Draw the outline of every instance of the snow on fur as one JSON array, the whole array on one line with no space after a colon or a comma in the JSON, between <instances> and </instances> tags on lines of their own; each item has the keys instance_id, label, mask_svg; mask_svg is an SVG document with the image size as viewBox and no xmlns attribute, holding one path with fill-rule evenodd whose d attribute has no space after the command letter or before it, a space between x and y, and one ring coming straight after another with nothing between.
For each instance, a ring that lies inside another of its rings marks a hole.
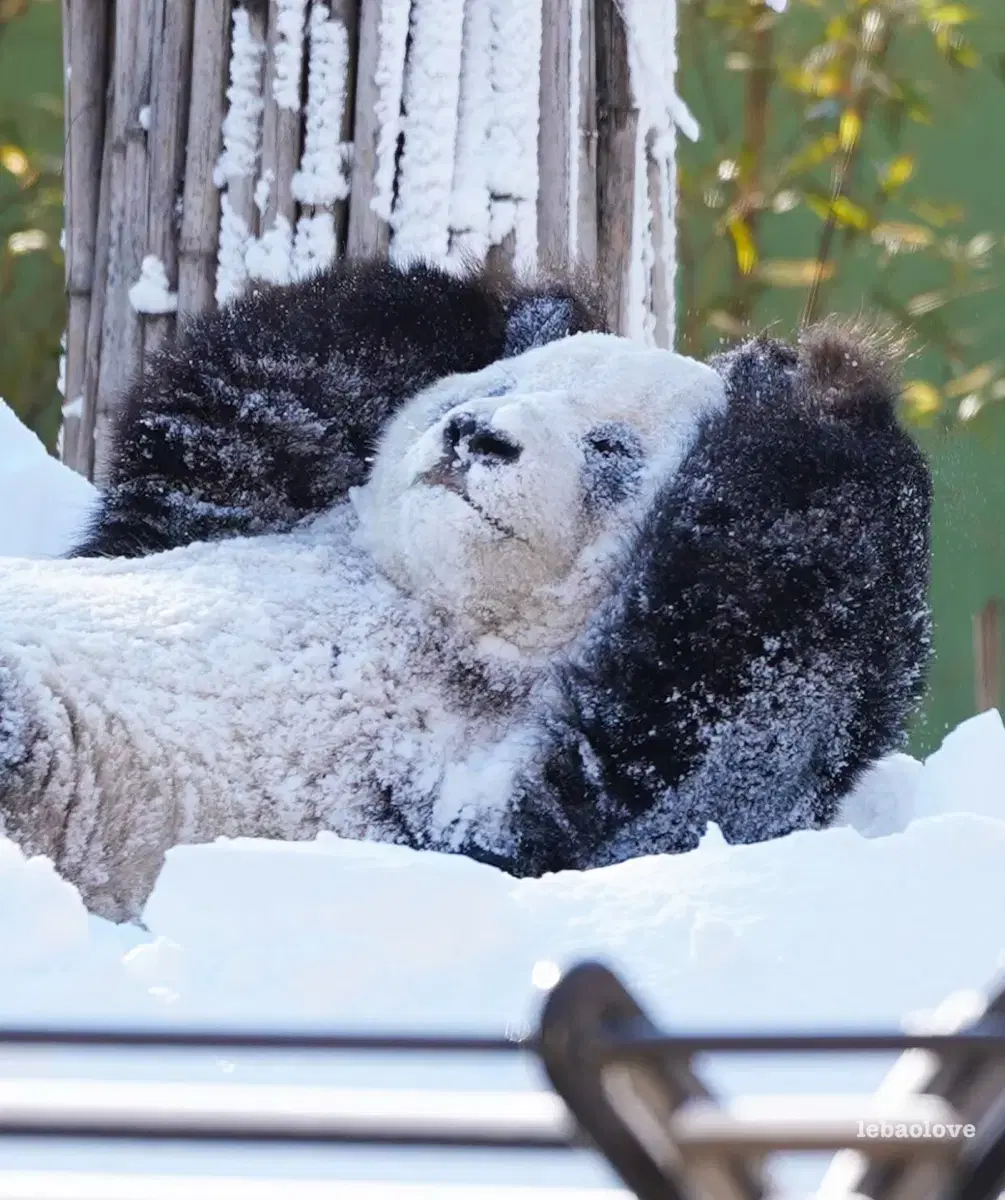
<instances>
[{"instance_id":1,"label":"snow on fur","mask_svg":"<svg viewBox=\"0 0 1005 1200\"><path fill-rule=\"evenodd\" d=\"M720 380L701 364L603 335L581 335L424 392L390 425L369 485L328 515L292 533L185 548L138 561L6 562L0 586L4 709L10 732L0 764L0 799L8 833L27 849L50 857L97 911L116 918L138 914L170 845L243 834L303 840L324 828L347 836L458 849L476 826L487 845L502 845L513 778L534 752L533 715L548 687L544 666L583 631L608 586L609 568L622 547L619 533L656 484L679 465L702 417L723 404ZM638 474L616 489L584 524L578 485L584 435L622 421L644 452ZM465 501L449 485L432 482L445 436L459 412L521 442L522 452L505 479L471 437Z\"/></svg>"}]
</instances>

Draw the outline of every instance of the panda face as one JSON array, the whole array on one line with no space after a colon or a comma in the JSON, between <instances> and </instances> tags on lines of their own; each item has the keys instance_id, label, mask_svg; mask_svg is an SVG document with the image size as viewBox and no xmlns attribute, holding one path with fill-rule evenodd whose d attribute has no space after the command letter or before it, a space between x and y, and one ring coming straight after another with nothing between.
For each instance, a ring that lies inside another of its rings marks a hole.
<instances>
[{"instance_id":1,"label":"panda face","mask_svg":"<svg viewBox=\"0 0 1005 1200\"><path fill-rule=\"evenodd\" d=\"M709 367L666 351L652 350L610 335L584 334L537 349L472 375L449 378L415 397L393 421L379 446L370 482L355 497L363 539L380 569L405 591L431 603L474 634L493 634L524 647L551 651L578 631L606 589L611 561L655 486L679 465L703 416L726 405L721 380Z\"/></svg>"}]
</instances>

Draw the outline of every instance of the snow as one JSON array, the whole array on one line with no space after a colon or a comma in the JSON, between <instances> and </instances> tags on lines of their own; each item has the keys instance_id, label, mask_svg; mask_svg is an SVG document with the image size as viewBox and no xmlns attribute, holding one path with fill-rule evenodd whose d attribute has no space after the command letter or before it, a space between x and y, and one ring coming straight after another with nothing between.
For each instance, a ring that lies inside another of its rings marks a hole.
<instances>
[{"instance_id":1,"label":"snow","mask_svg":"<svg viewBox=\"0 0 1005 1200\"><path fill-rule=\"evenodd\" d=\"M159 315L177 312L178 294L170 291L166 269L163 263L157 256L147 255L142 260L140 277L129 290L128 295L131 306L138 313L150 315Z\"/></svg>"},{"instance_id":2,"label":"snow","mask_svg":"<svg viewBox=\"0 0 1005 1200\"><path fill-rule=\"evenodd\" d=\"M278 107L298 113L301 107L301 73L305 16L307 0L278 0L276 26L277 38L273 53L274 72L272 87L273 96Z\"/></svg>"},{"instance_id":3,"label":"snow","mask_svg":"<svg viewBox=\"0 0 1005 1200\"><path fill-rule=\"evenodd\" d=\"M848 799L840 826L748 846L728 846L714 827L692 854L643 858L598 870L518 880L466 859L320 834L314 841L223 840L171 850L139 924L116 926L88 914L76 890L42 858L26 858L12 843L0 840L0 1015L7 1021L200 1022L526 1033L556 969L589 955L611 962L658 1020L679 1029L916 1024L952 994L961 993L939 1020L974 1011L1005 965L1005 942L994 916L1005 909L1005 726L992 710L963 723L925 763L897 754L878 764ZM239 1054L116 1055L67 1051L5 1053L4 1070L17 1075L486 1088L539 1086L536 1073L515 1063L379 1063ZM70 548L95 494L91 485L52 459L6 407L0 409L0 554L52 556ZM485 1180L485 1161L471 1156L268 1150L242 1151L240 1170L275 1176L332 1175ZM59 1150L15 1141L5 1145L6 1167L235 1172L233 1158L213 1150L78 1146ZM706 1067L706 1078L726 1091L871 1091L889 1063L858 1059L829 1067L753 1062ZM598 1166L513 1156L491 1168L493 1182L611 1182Z\"/></svg>"},{"instance_id":4,"label":"snow","mask_svg":"<svg viewBox=\"0 0 1005 1200\"><path fill-rule=\"evenodd\" d=\"M0 555L51 557L65 552L83 531L96 499L96 490L87 480L50 457L37 437L25 427L9 407L0 399Z\"/></svg>"},{"instance_id":5,"label":"snow","mask_svg":"<svg viewBox=\"0 0 1005 1200\"><path fill-rule=\"evenodd\" d=\"M249 14L245 8L236 8L231 19L233 23L227 97L228 107L222 126L223 151L214 173L215 186L222 188L230 181L252 176L258 161L260 146L260 124L263 107L261 91L261 72L265 45L253 35Z\"/></svg>"},{"instance_id":6,"label":"snow","mask_svg":"<svg viewBox=\"0 0 1005 1200\"><path fill-rule=\"evenodd\" d=\"M411 19L412 40L404 80L404 143L398 171L398 196L390 219L393 232L392 255L397 260L406 262L428 254L438 262L446 258L449 247L449 229L461 71L464 0L413 0Z\"/></svg>"},{"instance_id":7,"label":"snow","mask_svg":"<svg viewBox=\"0 0 1005 1200\"><path fill-rule=\"evenodd\" d=\"M390 219L393 200L397 146L401 125L401 109L411 0L382 0L378 34L379 50L374 76L378 91L375 113L379 126L377 149L377 165L374 177L374 192L370 208L385 221Z\"/></svg>"},{"instance_id":8,"label":"snow","mask_svg":"<svg viewBox=\"0 0 1005 1200\"><path fill-rule=\"evenodd\" d=\"M312 9L310 17L310 51L305 141L301 164L291 183L293 196L300 202L313 205L327 205L346 198L349 188L345 172L346 148L341 142L341 124L346 103L349 59L348 35L344 23L332 18L324 5L318 4Z\"/></svg>"}]
</instances>

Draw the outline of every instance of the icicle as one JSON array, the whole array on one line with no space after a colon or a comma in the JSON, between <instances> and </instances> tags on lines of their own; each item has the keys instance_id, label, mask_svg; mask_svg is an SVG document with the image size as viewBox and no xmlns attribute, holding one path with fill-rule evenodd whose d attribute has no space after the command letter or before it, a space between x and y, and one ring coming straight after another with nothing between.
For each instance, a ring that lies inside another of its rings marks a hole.
<instances>
[{"instance_id":1,"label":"icicle","mask_svg":"<svg viewBox=\"0 0 1005 1200\"><path fill-rule=\"evenodd\" d=\"M404 145L399 168L398 193L391 219L393 234L392 255L398 261L420 258L442 262L449 249L450 200L452 191L461 68L464 0L413 0L411 20L411 40L404 85Z\"/></svg>"},{"instance_id":2,"label":"icicle","mask_svg":"<svg viewBox=\"0 0 1005 1200\"><path fill-rule=\"evenodd\" d=\"M483 262L491 243L488 176L486 148L494 111L491 71L492 53L492 31L491 10L484 0L467 0L465 7L457 132L452 191L450 205L451 259L459 265L466 259Z\"/></svg>"},{"instance_id":3,"label":"icicle","mask_svg":"<svg viewBox=\"0 0 1005 1200\"><path fill-rule=\"evenodd\" d=\"M274 49L274 72L272 84L272 93L278 107L290 111L299 112L301 105L301 79L305 15L307 0L278 0L276 26L277 39Z\"/></svg>"},{"instance_id":4,"label":"icicle","mask_svg":"<svg viewBox=\"0 0 1005 1200\"><path fill-rule=\"evenodd\" d=\"M395 167L398 140L401 124L401 105L411 0L379 0L381 7L379 27L379 53L374 75L378 90L378 99L375 108L379 129L374 187L375 191L371 203L372 210L385 221L390 220L394 189Z\"/></svg>"},{"instance_id":5,"label":"icicle","mask_svg":"<svg viewBox=\"0 0 1005 1200\"><path fill-rule=\"evenodd\" d=\"M303 204L327 205L346 198L349 193L349 183L345 173L346 148L341 141L341 126L345 107L349 59L348 35L343 22L332 18L328 7L319 3L312 8L309 25L310 47L305 139L300 168L291 181L292 195Z\"/></svg>"}]
</instances>

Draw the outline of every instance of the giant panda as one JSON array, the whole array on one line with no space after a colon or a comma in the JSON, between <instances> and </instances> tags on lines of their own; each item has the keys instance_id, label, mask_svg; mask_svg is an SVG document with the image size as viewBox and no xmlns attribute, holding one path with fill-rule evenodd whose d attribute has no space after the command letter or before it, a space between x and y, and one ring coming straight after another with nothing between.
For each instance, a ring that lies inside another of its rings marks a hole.
<instances>
[{"instance_id":1,"label":"giant panda","mask_svg":"<svg viewBox=\"0 0 1005 1200\"><path fill-rule=\"evenodd\" d=\"M931 481L923 458L896 420L896 347L860 328L831 323L804 332L794 345L759 337L705 364L604 333L588 286L373 264L336 267L306 282L262 290L193 323L132 387L117 435L108 485L92 529L68 561L6 562L0 580L0 815L6 835L53 860L94 911L117 920L137 917L170 845L229 835L308 839L320 830L469 855L518 876L606 865L637 855L691 850L712 821L735 843L827 826L862 769L897 745L922 688L930 638L927 592Z\"/></svg>"}]
</instances>

